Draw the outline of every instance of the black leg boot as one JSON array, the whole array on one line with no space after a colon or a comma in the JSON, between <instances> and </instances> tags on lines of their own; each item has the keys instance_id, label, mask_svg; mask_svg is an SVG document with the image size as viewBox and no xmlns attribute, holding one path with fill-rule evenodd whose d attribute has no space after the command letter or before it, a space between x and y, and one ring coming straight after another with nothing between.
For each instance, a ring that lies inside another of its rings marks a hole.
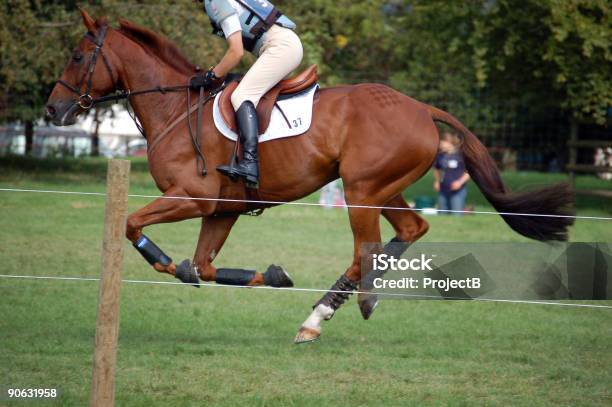
<instances>
[{"instance_id":1,"label":"black leg boot","mask_svg":"<svg viewBox=\"0 0 612 407\"><path fill-rule=\"evenodd\" d=\"M240 107L236 113L237 122L239 130L240 139L243 149L243 160L237 165L221 166L216 169L225 175L232 177L238 176L244 178L248 188L258 188L259 178L258 151L258 137L259 133L257 112L253 103L249 101L245 101Z\"/></svg>"}]
</instances>

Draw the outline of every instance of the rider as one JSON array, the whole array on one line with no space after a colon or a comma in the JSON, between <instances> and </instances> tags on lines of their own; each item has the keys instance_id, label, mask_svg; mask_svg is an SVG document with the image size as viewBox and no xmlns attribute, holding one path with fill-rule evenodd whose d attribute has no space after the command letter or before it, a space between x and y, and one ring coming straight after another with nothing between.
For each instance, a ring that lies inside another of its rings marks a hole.
<instances>
[{"instance_id":1,"label":"rider","mask_svg":"<svg viewBox=\"0 0 612 407\"><path fill-rule=\"evenodd\" d=\"M226 38L229 48L220 62L205 74L209 84L224 77L240 63L245 50L251 52L258 58L243 78L231 97L231 101L236 114L240 138L244 153L243 160L237 165L220 166L216 169L227 176L245 178L249 187L257 188L259 175L257 147L258 143L258 121L256 107L263 96L274 86L300 65L303 55L303 48L300 40L293 30L297 27L290 19L284 16L268 0L199 0L204 2L204 10L210 19L213 27L213 33Z\"/></svg>"}]
</instances>

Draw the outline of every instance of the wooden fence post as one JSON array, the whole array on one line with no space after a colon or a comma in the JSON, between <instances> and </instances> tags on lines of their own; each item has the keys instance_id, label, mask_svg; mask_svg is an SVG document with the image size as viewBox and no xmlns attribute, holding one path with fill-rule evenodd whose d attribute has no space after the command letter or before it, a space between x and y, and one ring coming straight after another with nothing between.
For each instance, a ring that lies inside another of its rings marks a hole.
<instances>
[{"instance_id":1,"label":"wooden fence post","mask_svg":"<svg viewBox=\"0 0 612 407\"><path fill-rule=\"evenodd\" d=\"M104 236L102 252L102 267L101 271L94 357L91 402L92 407L114 406L116 358L119 329L120 292L122 279L123 265L123 245L125 237L126 223L128 208L128 197L130 166L130 162L123 160L110 160L108 164L106 205L105 214Z\"/></svg>"}]
</instances>

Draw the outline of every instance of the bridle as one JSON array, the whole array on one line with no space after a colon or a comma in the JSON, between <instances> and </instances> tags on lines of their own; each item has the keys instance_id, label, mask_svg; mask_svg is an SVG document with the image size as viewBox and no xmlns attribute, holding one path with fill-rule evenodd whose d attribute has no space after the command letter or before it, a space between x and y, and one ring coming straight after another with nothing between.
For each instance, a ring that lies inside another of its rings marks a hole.
<instances>
[{"instance_id":1,"label":"bridle","mask_svg":"<svg viewBox=\"0 0 612 407\"><path fill-rule=\"evenodd\" d=\"M78 86L74 86L61 79L56 82L62 85L78 96L73 103L85 111L87 111L104 102L125 100L129 102L130 97L140 95L152 93L162 93L183 91L187 90L187 111L188 129L195 149L197 153L198 167L198 173L204 176L207 174L206 163L198 138L202 127L202 107L216 96L225 88L225 84L209 92L208 96L204 96L204 88L199 88L199 98L197 104L197 129L194 135L191 122L191 85L168 86L164 87L160 86L139 91L121 90L116 79L111 66L106 56L102 50L108 29L108 25L102 25L96 38L91 33L87 33L85 37L94 43L95 47L92 53L87 71L81 80ZM93 77L99 56L101 56L108 73L113 83L114 89L113 94L96 98L91 95ZM134 114L130 111L128 103L127 110L142 135L146 138L143 128ZM178 124L178 120L163 132L163 136L167 135L172 127ZM80 92L85 84L85 93ZM157 145L162 137L158 138ZM196 75L200 72L198 67Z\"/></svg>"},{"instance_id":2,"label":"bridle","mask_svg":"<svg viewBox=\"0 0 612 407\"><path fill-rule=\"evenodd\" d=\"M111 66L106 56L102 50L108 29L108 26L105 25L100 28L98 36L94 37L91 33L87 33L85 37L94 43L96 47L92 52L92 54L88 69L78 86L74 86L59 78L57 82L78 96L74 103L84 110L89 110L99 104L110 101L117 102L135 96L152 93L162 93L183 91L190 89L190 85L167 86L165 87L159 86L141 91L121 90L118 85L118 78L116 79ZM101 56L105 66L114 86L114 90L112 94L105 96L94 98L90 93L94 74L99 55ZM215 95L222 89L220 88L210 92ZM86 85L84 93L81 93L84 83Z\"/></svg>"},{"instance_id":3,"label":"bridle","mask_svg":"<svg viewBox=\"0 0 612 407\"><path fill-rule=\"evenodd\" d=\"M113 82L115 93L118 90L117 83L114 77L112 69L108 60L102 50L108 28L109 27L105 25L100 28L97 38L88 32L85 37L94 43L95 47L93 51L87 71L77 87L73 86L60 78L57 82L76 94L79 98L74 102L84 110L89 110L99 103L105 101L112 100L116 97L109 98L108 96L94 99L91 95L91 89L93 77L99 55L101 56L110 77ZM81 94L81 89L86 83L85 92Z\"/></svg>"}]
</instances>

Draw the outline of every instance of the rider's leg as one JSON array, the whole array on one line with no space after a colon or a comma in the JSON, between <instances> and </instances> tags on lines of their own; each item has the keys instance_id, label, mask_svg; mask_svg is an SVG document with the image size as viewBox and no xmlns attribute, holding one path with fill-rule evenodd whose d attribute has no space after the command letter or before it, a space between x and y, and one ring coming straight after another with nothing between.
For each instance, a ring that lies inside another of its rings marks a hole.
<instances>
[{"instance_id":1,"label":"rider's leg","mask_svg":"<svg viewBox=\"0 0 612 407\"><path fill-rule=\"evenodd\" d=\"M232 95L231 102L237 114L237 120L240 133L240 140L243 145L244 159L238 166L222 166L217 169L227 176L241 176L246 178L248 186L257 187L259 173L258 168L258 157L257 146L259 133L256 107L263 96L290 73L300 65L303 55L303 49L298 36L291 30L274 25L268 32L265 42L261 49L259 57L244 77Z\"/></svg>"},{"instance_id":2,"label":"rider's leg","mask_svg":"<svg viewBox=\"0 0 612 407\"><path fill-rule=\"evenodd\" d=\"M243 147L243 160L237 165L228 165L220 166L216 169L225 175L232 177L240 176L245 178L248 187L257 188L259 175L258 159L258 155L257 151L259 130L257 114L255 106L251 101L244 101L236 113L237 122L239 131L240 141Z\"/></svg>"},{"instance_id":3,"label":"rider's leg","mask_svg":"<svg viewBox=\"0 0 612 407\"><path fill-rule=\"evenodd\" d=\"M303 57L303 49L299 37L291 30L278 26L272 26L268 32L258 58L243 78L231 97L232 106L236 112L245 101L251 101L256 108L264 95L300 65Z\"/></svg>"}]
</instances>

